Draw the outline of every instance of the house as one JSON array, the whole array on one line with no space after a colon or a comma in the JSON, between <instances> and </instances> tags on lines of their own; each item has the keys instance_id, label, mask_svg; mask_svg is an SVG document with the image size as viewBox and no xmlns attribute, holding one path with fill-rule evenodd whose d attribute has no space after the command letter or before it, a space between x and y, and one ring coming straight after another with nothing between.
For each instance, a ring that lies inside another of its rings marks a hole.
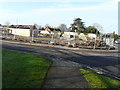
<instances>
[{"instance_id":1,"label":"house","mask_svg":"<svg viewBox=\"0 0 120 90\"><path fill-rule=\"evenodd\" d=\"M60 32L62 31L58 28L55 28L48 26L45 28L45 31L49 31L52 32L56 31Z\"/></svg>"},{"instance_id":2,"label":"house","mask_svg":"<svg viewBox=\"0 0 120 90\"><path fill-rule=\"evenodd\" d=\"M97 37L97 35L96 34L88 33L88 35L85 35L88 37L92 39L98 38Z\"/></svg>"},{"instance_id":3,"label":"house","mask_svg":"<svg viewBox=\"0 0 120 90\"><path fill-rule=\"evenodd\" d=\"M40 34L44 35L53 34L55 33L45 30L41 30L40 33Z\"/></svg>"},{"instance_id":4,"label":"house","mask_svg":"<svg viewBox=\"0 0 120 90\"><path fill-rule=\"evenodd\" d=\"M9 29L9 33L12 34L16 35L29 37L34 36L34 37L38 35L38 30L25 29L15 28L7 28Z\"/></svg>"},{"instance_id":5,"label":"house","mask_svg":"<svg viewBox=\"0 0 120 90\"><path fill-rule=\"evenodd\" d=\"M87 40L86 35L83 34L85 33L80 33L79 35L79 39L85 40L86 41Z\"/></svg>"},{"instance_id":6,"label":"house","mask_svg":"<svg viewBox=\"0 0 120 90\"><path fill-rule=\"evenodd\" d=\"M107 34L102 36L102 40L107 44L105 45L114 46L114 38L112 38L110 34Z\"/></svg>"},{"instance_id":7,"label":"house","mask_svg":"<svg viewBox=\"0 0 120 90\"><path fill-rule=\"evenodd\" d=\"M64 38L75 38L76 35L78 38L78 33L72 32L64 32L62 36Z\"/></svg>"},{"instance_id":8,"label":"house","mask_svg":"<svg viewBox=\"0 0 120 90\"><path fill-rule=\"evenodd\" d=\"M61 36L64 38L75 38L75 35L77 39L78 38L86 41L89 37L91 39L96 37L96 35L94 34L90 34L86 35L83 33L77 34L79 33L71 32L63 32L65 33Z\"/></svg>"},{"instance_id":9,"label":"house","mask_svg":"<svg viewBox=\"0 0 120 90\"><path fill-rule=\"evenodd\" d=\"M15 35L24 36L30 37L31 31L30 29L23 29L13 28L9 28L9 29L10 32L8 32Z\"/></svg>"},{"instance_id":10,"label":"house","mask_svg":"<svg viewBox=\"0 0 120 90\"><path fill-rule=\"evenodd\" d=\"M5 33L6 28L1 26L0 27L0 33L3 34Z\"/></svg>"},{"instance_id":11,"label":"house","mask_svg":"<svg viewBox=\"0 0 120 90\"><path fill-rule=\"evenodd\" d=\"M40 34L45 35L52 35L56 33L60 35L61 33L60 34L61 30L59 28L55 28L48 26L43 30L40 30Z\"/></svg>"},{"instance_id":12,"label":"house","mask_svg":"<svg viewBox=\"0 0 120 90\"><path fill-rule=\"evenodd\" d=\"M0 25L0 30L3 30L5 28L1 26Z\"/></svg>"},{"instance_id":13,"label":"house","mask_svg":"<svg viewBox=\"0 0 120 90\"><path fill-rule=\"evenodd\" d=\"M8 27L13 28L18 28L25 29L29 29L33 28L33 25L11 25Z\"/></svg>"}]
</instances>

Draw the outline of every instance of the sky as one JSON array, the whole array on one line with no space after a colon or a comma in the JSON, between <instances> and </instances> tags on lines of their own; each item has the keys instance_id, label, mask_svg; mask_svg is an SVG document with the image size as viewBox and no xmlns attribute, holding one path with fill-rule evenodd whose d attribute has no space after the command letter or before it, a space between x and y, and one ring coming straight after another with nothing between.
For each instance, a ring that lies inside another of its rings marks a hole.
<instances>
[{"instance_id":1,"label":"sky","mask_svg":"<svg viewBox=\"0 0 120 90\"><path fill-rule=\"evenodd\" d=\"M112 33L114 30L117 34L118 32L118 4L119 0L8 0L0 0L0 23L3 24L8 21L10 22L10 24L22 24L28 25L26 24L32 25L35 23L42 26L43 27L47 24L49 24L51 26L56 27L60 25L61 24L66 24L68 28L69 26L70 28L70 24L72 24L74 19L77 18L81 18L84 23L85 21L85 26L88 27L86 26L94 25L94 23L97 23L104 28L102 28L102 33Z\"/></svg>"}]
</instances>

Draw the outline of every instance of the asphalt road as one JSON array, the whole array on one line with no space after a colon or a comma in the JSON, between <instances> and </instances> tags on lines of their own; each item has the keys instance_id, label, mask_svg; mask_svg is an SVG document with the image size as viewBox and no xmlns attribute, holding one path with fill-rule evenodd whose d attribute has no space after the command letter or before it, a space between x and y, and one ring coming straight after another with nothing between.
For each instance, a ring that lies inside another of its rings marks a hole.
<instances>
[{"instance_id":1,"label":"asphalt road","mask_svg":"<svg viewBox=\"0 0 120 90\"><path fill-rule=\"evenodd\" d=\"M67 63L68 62L72 64L70 65L74 65L74 66L79 64L83 64L96 67L99 67L114 73L118 75L120 75L120 72L119 74L118 70L120 67L120 61L118 57L117 58L115 54L118 54L116 53L106 53L102 52L104 53L94 52L90 52L90 49L88 53L87 49L86 51L78 50L72 50L57 48L50 47L38 46L28 45L13 43L15 44L8 42L4 42L3 40L2 44L2 48L4 48L14 50L26 52L39 55L50 59L57 63L61 63L62 66L62 61Z\"/></svg>"}]
</instances>

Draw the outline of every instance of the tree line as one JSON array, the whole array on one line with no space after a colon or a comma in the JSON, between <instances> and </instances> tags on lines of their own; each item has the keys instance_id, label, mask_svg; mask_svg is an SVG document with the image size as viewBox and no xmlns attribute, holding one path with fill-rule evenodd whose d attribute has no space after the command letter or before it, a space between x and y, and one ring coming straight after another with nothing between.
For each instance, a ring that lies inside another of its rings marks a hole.
<instances>
[{"instance_id":1,"label":"tree line","mask_svg":"<svg viewBox=\"0 0 120 90\"><path fill-rule=\"evenodd\" d=\"M86 22L82 22L82 19L80 18L75 18L73 21L73 22L68 29L65 24L62 24L58 27L60 27L62 31L68 31L75 32L75 29L77 33L87 33L100 34L100 30L98 30L98 29L95 24L95 26L90 26L86 27L84 23ZM97 24L97 26L101 27L101 26Z\"/></svg>"}]
</instances>

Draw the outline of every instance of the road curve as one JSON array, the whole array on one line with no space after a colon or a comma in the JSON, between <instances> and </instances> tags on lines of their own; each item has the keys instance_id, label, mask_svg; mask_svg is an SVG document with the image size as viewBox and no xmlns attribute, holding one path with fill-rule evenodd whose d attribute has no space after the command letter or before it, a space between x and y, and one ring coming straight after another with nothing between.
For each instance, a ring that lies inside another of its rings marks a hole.
<instances>
[{"instance_id":1,"label":"road curve","mask_svg":"<svg viewBox=\"0 0 120 90\"><path fill-rule=\"evenodd\" d=\"M114 73L118 75L120 75L118 71L118 68L120 68L120 59L119 61L118 57L112 56L108 54L110 53L104 53L102 54L95 52L94 53L85 51L71 50L59 48L48 47L40 46L28 45L17 43L13 43L15 44L8 42L6 42L2 41L2 48L14 50L30 53L39 55L50 59L54 61L52 69L53 70L55 71L47 74L52 74L57 72L58 73L65 73L63 68L59 68L59 69L64 72L59 72L54 70L55 66L55 65L59 64L60 67L62 66L63 67L71 67L67 69L70 70L74 73L74 72L76 69L79 70L78 68L79 64L83 64L96 67L99 67ZM64 86L65 88L64 84L63 86L62 84L58 86L59 85L52 86L51 81L53 77L47 77L49 78L48 82L45 87L58 87L60 88ZM78 78L74 78L76 77L78 73L71 75L71 82L67 85L66 86L67 87L73 84L75 82L72 82L73 78L74 80L76 79L78 83L79 82ZM71 87L73 88L78 87L79 89L79 86L76 82L76 85L74 86ZM59 81L55 81L54 84L57 83L62 82L64 81L57 80ZM86 84L86 85L82 85L84 86L82 88L88 87L85 81L85 83L83 84ZM65 77L62 77L65 81L65 79L68 80ZM84 81L84 79L82 78L80 79ZM54 76L56 77L60 77L61 76ZM69 73L69 75L71 74L73 73ZM67 75L66 77L68 77Z\"/></svg>"}]
</instances>

